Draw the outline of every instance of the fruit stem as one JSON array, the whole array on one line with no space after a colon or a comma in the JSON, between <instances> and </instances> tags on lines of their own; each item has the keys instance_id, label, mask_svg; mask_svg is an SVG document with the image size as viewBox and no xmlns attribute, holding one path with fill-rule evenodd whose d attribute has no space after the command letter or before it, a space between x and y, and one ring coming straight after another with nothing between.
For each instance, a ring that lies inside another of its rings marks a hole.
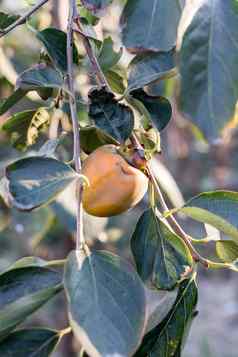
<instances>
[{"instance_id":1,"label":"fruit stem","mask_svg":"<svg viewBox=\"0 0 238 357\"><path fill-rule=\"evenodd\" d=\"M80 131L78 119L77 115L76 96L74 85L73 64L73 28L74 20L77 16L77 7L76 0L69 0L69 14L68 18L67 39L67 62L68 66L67 70L68 84L69 90L71 95L69 95L69 101L72 124L73 124L74 144L74 157L75 169L78 174L82 173L81 172L80 143L80 136L79 131ZM77 221L76 244L76 250L80 250L85 244L85 240L83 230L83 215L82 198L83 186L79 178L76 183L76 195L78 204L77 209Z\"/></svg>"}]
</instances>

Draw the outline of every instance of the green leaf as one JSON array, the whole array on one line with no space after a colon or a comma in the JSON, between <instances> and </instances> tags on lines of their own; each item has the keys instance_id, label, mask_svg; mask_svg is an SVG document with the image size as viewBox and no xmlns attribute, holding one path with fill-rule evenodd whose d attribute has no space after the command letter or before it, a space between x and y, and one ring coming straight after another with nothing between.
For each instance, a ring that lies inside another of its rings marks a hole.
<instances>
[{"instance_id":1,"label":"green leaf","mask_svg":"<svg viewBox=\"0 0 238 357\"><path fill-rule=\"evenodd\" d=\"M237 228L238 224L237 222L238 216L238 193L230 191L212 191L202 193L192 198L182 207L176 210L183 212L188 216L200 222L207 223L213 226L226 234L231 237L238 242L238 232Z\"/></svg>"},{"instance_id":2,"label":"green leaf","mask_svg":"<svg viewBox=\"0 0 238 357\"><path fill-rule=\"evenodd\" d=\"M21 323L30 315L39 308L62 289L61 278L61 274L51 269L42 266L42 262L40 261L37 267L37 262L32 260L32 265L29 261L25 262L21 261L18 265L14 265L0 275L0 339L6 337L17 325Z\"/></svg>"},{"instance_id":3,"label":"green leaf","mask_svg":"<svg viewBox=\"0 0 238 357\"><path fill-rule=\"evenodd\" d=\"M129 0L124 9L121 19L123 45L131 52L136 53L150 50L153 51L167 51L174 47L176 42L178 21L179 22L181 14L183 1L165 0L150 0L149 2L146 0Z\"/></svg>"},{"instance_id":4,"label":"green leaf","mask_svg":"<svg viewBox=\"0 0 238 357\"><path fill-rule=\"evenodd\" d=\"M216 252L219 258L223 261L227 263L231 263L236 260L238 259L238 244L232 241L225 240L221 240L216 242Z\"/></svg>"},{"instance_id":5,"label":"green leaf","mask_svg":"<svg viewBox=\"0 0 238 357\"><path fill-rule=\"evenodd\" d=\"M48 267L46 266L50 263L38 257L32 256L27 256L29 257L25 257L18 260L5 270L4 271L3 273L5 273L8 271L14 270L19 268L36 267Z\"/></svg>"},{"instance_id":6,"label":"green leaf","mask_svg":"<svg viewBox=\"0 0 238 357\"><path fill-rule=\"evenodd\" d=\"M99 21L99 18L94 15L93 15L91 11L87 9L79 3L78 6L78 11L81 19L81 23L83 23L83 30L85 30L85 26L89 25L90 26L96 26Z\"/></svg>"},{"instance_id":7,"label":"green leaf","mask_svg":"<svg viewBox=\"0 0 238 357\"><path fill-rule=\"evenodd\" d=\"M212 0L203 2L199 9L195 14L190 25L185 32L180 53L180 59L181 89L179 102L180 108L204 133L208 139L213 139L217 137L228 121L232 118L238 97L238 73L237 69L238 57L238 12L235 0Z\"/></svg>"},{"instance_id":8,"label":"green leaf","mask_svg":"<svg viewBox=\"0 0 238 357\"><path fill-rule=\"evenodd\" d=\"M6 112L18 102L27 94L27 91L22 89L18 88L7 98L5 100L1 101L0 106L0 115L2 115Z\"/></svg>"},{"instance_id":9,"label":"green leaf","mask_svg":"<svg viewBox=\"0 0 238 357\"><path fill-rule=\"evenodd\" d=\"M66 263L64 281L69 307L69 316L72 328L77 338L86 352L90 355L96 355L107 356L111 355L124 356L129 356L133 354L141 341L145 325L145 291L140 279L132 267L125 261L121 258L108 252L102 251L86 252L82 251L74 251L70 254Z\"/></svg>"},{"instance_id":10,"label":"green leaf","mask_svg":"<svg viewBox=\"0 0 238 357\"><path fill-rule=\"evenodd\" d=\"M157 129L159 131L161 131L166 127L170 120L172 115L172 107L169 101L169 100L164 97L160 96L153 96L149 95L145 92L143 90L139 89L140 90L133 91L131 94L133 97L141 101L149 113L152 121L154 125Z\"/></svg>"},{"instance_id":11,"label":"green leaf","mask_svg":"<svg viewBox=\"0 0 238 357\"><path fill-rule=\"evenodd\" d=\"M58 331L42 328L34 328L32 329L24 329L16 331L12 333L5 339L0 343L0 355L4 356L27 357L47 357L51 355L60 340L61 336Z\"/></svg>"},{"instance_id":12,"label":"green leaf","mask_svg":"<svg viewBox=\"0 0 238 357\"><path fill-rule=\"evenodd\" d=\"M48 28L37 33L37 37L43 44L48 54L55 65L59 70L63 72L67 72L67 50L66 52L67 44L67 37L66 33L60 30L53 28ZM74 44L73 51L73 59L75 64L78 64L78 53L76 48Z\"/></svg>"},{"instance_id":13,"label":"green leaf","mask_svg":"<svg viewBox=\"0 0 238 357\"><path fill-rule=\"evenodd\" d=\"M147 157L151 157L156 153L160 153L161 151L160 138L160 134L157 130L157 129L152 128L148 130L149 131L139 133L139 139L145 151L145 155L146 154L150 155ZM144 124L143 122L143 127L145 127Z\"/></svg>"},{"instance_id":14,"label":"green leaf","mask_svg":"<svg viewBox=\"0 0 238 357\"><path fill-rule=\"evenodd\" d=\"M93 12L93 14L97 14L101 11L105 9L112 1L113 0L81 0L82 5L86 7L85 8Z\"/></svg>"},{"instance_id":15,"label":"green leaf","mask_svg":"<svg viewBox=\"0 0 238 357\"><path fill-rule=\"evenodd\" d=\"M122 47L117 53L113 48L113 42L111 37L106 37L108 38L105 38L101 46L100 52L98 58L98 60L99 64L103 71L107 71L108 70L112 67L116 65L119 61L122 55Z\"/></svg>"},{"instance_id":16,"label":"green leaf","mask_svg":"<svg viewBox=\"0 0 238 357\"><path fill-rule=\"evenodd\" d=\"M95 126L91 126L89 127L85 127L81 128L80 133L80 141L81 147L85 153L89 154L95 150L99 147L103 145L110 144L115 144L119 143L115 140L105 132L104 132L98 128L94 127Z\"/></svg>"},{"instance_id":17,"label":"green leaf","mask_svg":"<svg viewBox=\"0 0 238 357\"><path fill-rule=\"evenodd\" d=\"M95 89L90 92L89 96L90 102L89 115L94 121L96 126L111 136L116 140L121 143L125 142L130 136L134 126L134 118L132 110L128 107L124 105L117 102L113 94L108 92L104 89Z\"/></svg>"},{"instance_id":18,"label":"green leaf","mask_svg":"<svg viewBox=\"0 0 238 357\"><path fill-rule=\"evenodd\" d=\"M38 90L41 88L56 88L60 89L63 85L63 79L61 75L58 71L51 67L46 65L46 64L41 63L41 64L36 65L29 69L28 69L21 73L17 80L16 87L27 91Z\"/></svg>"},{"instance_id":19,"label":"green leaf","mask_svg":"<svg viewBox=\"0 0 238 357\"><path fill-rule=\"evenodd\" d=\"M60 89L63 85L63 79L59 72L53 68L44 64L38 64L29 69L28 69L21 73L17 80L16 85L16 90L6 99L0 103L0 115L4 114L8 110L12 107L24 97L30 91L37 91L40 96L44 99L48 99L48 96L51 96L53 93L48 91L54 88ZM45 97L45 90L48 93Z\"/></svg>"},{"instance_id":20,"label":"green leaf","mask_svg":"<svg viewBox=\"0 0 238 357\"><path fill-rule=\"evenodd\" d=\"M141 88L153 82L174 76L176 74L175 61L175 53L174 49L168 52L160 52L156 53L152 52L148 52L144 54L140 54L133 58L128 67L129 73L128 86L127 91L130 92L137 89Z\"/></svg>"},{"instance_id":21,"label":"green leaf","mask_svg":"<svg viewBox=\"0 0 238 357\"><path fill-rule=\"evenodd\" d=\"M180 284L177 298L171 310L163 321L145 336L141 345L134 357L172 357L179 356L178 351L183 344L184 340L187 336L188 330L194 317L195 310L197 303L197 287L195 281L193 280L186 280Z\"/></svg>"},{"instance_id":22,"label":"green leaf","mask_svg":"<svg viewBox=\"0 0 238 357\"><path fill-rule=\"evenodd\" d=\"M120 94L123 94L125 91L124 80L122 76L116 72L111 70L109 70L104 73L108 83L113 92Z\"/></svg>"},{"instance_id":23,"label":"green leaf","mask_svg":"<svg viewBox=\"0 0 238 357\"><path fill-rule=\"evenodd\" d=\"M148 303L147 304L147 311L148 319L146 329L146 334L153 329L160 323L162 322L172 308L177 297L177 293L178 293L177 289L175 289L171 291L161 291L153 289L148 289L147 287L146 291L146 295Z\"/></svg>"},{"instance_id":24,"label":"green leaf","mask_svg":"<svg viewBox=\"0 0 238 357\"><path fill-rule=\"evenodd\" d=\"M28 157L30 158L21 159L10 165L6 169L6 176L9 181L9 193L13 206L21 210L31 210L51 201L71 183L77 176L74 170L69 166L61 162L51 158L33 157Z\"/></svg>"},{"instance_id":25,"label":"green leaf","mask_svg":"<svg viewBox=\"0 0 238 357\"><path fill-rule=\"evenodd\" d=\"M36 110L28 110L23 112L19 112L13 115L3 124L2 129L11 139L11 143L16 149L21 150L26 150L28 146L33 145L36 141L38 137L40 132L46 128L49 124L49 115L48 111L44 108L40 108Z\"/></svg>"},{"instance_id":26,"label":"green leaf","mask_svg":"<svg viewBox=\"0 0 238 357\"><path fill-rule=\"evenodd\" d=\"M181 239L168 228L155 214L152 209L148 209L140 218L131 239L131 247L136 264L138 272L144 282L150 282L159 289L166 290L172 290L177 284L191 273L193 262L190 252Z\"/></svg>"},{"instance_id":27,"label":"green leaf","mask_svg":"<svg viewBox=\"0 0 238 357\"><path fill-rule=\"evenodd\" d=\"M17 20L18 20L20 16L18 15L12 15L2 12L0 12L0 32L12 24Z\"/></svg>"}]
</instances>

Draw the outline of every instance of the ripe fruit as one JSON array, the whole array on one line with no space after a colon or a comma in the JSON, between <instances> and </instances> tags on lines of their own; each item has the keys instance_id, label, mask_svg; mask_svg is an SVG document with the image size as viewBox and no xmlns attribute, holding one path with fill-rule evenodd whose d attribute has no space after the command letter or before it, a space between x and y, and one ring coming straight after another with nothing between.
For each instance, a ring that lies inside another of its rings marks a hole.
<instances>
[{"instance_id":1,"label":"ripe fruit","mask_svg":"<svg viewBox=\"0 0 238 357\"><path fill-rule=\"evenodd\" d=\"M90 185L83 190L83 206L86 212L94 216L105 217L116 215L121 213L136 205L143 197L147 190L148 186L148 178L139 170L127 163L127 162L117 151L116 147L113 145L105 145L100 147L90 154L83 164L82 173L84 175L88 178Z\"/></svg>"}]
</instances>

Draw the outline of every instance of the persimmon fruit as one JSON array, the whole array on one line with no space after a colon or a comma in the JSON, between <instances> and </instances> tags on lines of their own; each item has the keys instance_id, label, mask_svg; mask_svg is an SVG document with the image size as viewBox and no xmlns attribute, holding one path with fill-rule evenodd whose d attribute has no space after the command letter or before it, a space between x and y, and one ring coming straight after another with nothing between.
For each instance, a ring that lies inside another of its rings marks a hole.
<instances>
[{"instance_id":1,"label":"persimmon fruit","mask_svg":"<svg viewBox=\"0 0 238 357\"><path fill-rule=\"evenodd\" d=\"M105 145L100 147L90 154L83 163L82 172L89 180L89 186L84 188L82 200L83 206L86 212L92 215L102 217L107 217L117 215L135 206L144 196L148 188L148 179L143 172L129 164L119 153L116 146L112 145Z\"/></svg>"}]
</instances>

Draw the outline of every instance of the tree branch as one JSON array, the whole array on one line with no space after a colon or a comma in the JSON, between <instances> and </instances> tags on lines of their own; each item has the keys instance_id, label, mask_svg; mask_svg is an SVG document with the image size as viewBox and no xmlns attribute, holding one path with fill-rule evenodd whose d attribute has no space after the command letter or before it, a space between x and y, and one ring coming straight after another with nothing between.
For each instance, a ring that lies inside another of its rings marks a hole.
<instances>
[{"instance_id":1,"label":"tree branch","mask_svg":"<svg viewBox=\"0 0 238 357\"><path fill-rule=\"evenodd\" d=\"M79 14L75 19L75 24L77 25L78 29L74 29L74 31L78 34L79 34L83 41L83 44L89 59L92 67L97 79L99 85L103 87L105 87L110 91L111 91L110 87L104 74L93 51L89 38L83 33L81 26Z\"/></svg>"},{"instance_id":2,"label":"tree branch","mask_svg":"<svg viewBox=\"0 0 238 357\"><path fill-rule=\"evenodd\" d=\"M68 84L71 95L69 96L69 100L71 116L73 126L74 142L74 159L76 172L79 174L81 173L80 145L79 126L77 112L76 97L74 85L73 64L73 28L74 20L77 14L77 9L76 0L69 0L69 14L68 18L67 41L67 52L68 74ZM76 194L78 202L77 213L77 224L76 245L76 249L80 250L85 243L83 231L83 219L82 196L82 192L83 188L81 183L78 178L76 185Z\"/></svg>"},{"instance_id":3,"label":"tree branch","mask_svg":"<svg viewBox=\"0 0 238 357\"><path fill-rule=\"evenodd\" d=\"M3 30L0 31L0 37L2 37L4 36L18 26L24 24L27 19L34 13L41 8L44 4L48 2L50 0L41 0L35 5L24 15L23 15L17 20L12 24Z\"/></svg>"},{"instance_id":4,"label":"tree branch","mask_svg":"<svg viewBox=\"0 0 238 357\"><path fill-rule=\"evenodd\" d=\"M111 90L104 75L101 69L96 57L93 52L90 42L87 36L83 33L80 22L80 18L78 15L75 19L75 22L79 30L75 29L73 30L80 35L83 40L83 43L88 56L92 66L97 78L99 84ZM208 268L208 261L201 256L200 256L193 246L187 234L183 230L175 219L172 215L167 218L168 222L174 230L183 240L189 249L195 261L199 262ZM168 211L169 210L164 199L156 180L150 168L147 167L149 177L156 191L164 211ZM143 149L139 141L134 133L130 137L132 143L135 148L139 150Z\"/></svg>"}]
</instances>

